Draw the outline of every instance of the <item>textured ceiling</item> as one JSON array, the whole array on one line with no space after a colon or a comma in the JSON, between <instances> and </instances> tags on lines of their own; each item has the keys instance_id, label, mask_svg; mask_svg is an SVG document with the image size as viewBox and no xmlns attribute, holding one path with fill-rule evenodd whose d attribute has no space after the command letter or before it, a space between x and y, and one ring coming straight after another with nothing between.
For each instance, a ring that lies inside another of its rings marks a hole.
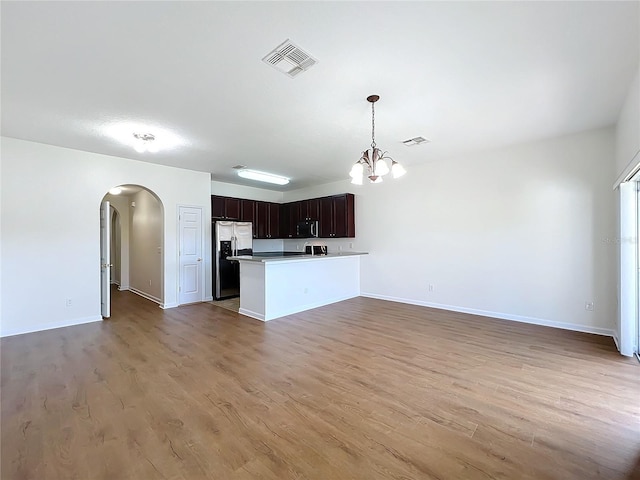
<instances>
[{"instance_id":1,"label":"textured ceiling","mask_svg":"<svg viewBox=\"0 0 640 480\"><path fill-rule=\"evenodd\" d=\"M613 124L639 61L639 2L103 2L1 2L2 77L2 135L17 138L213 173L214 179L265 187L237 177L231 167L238 164L291 177L291 184L275 190L293 189L347 178L351 166L370 142L370 106L364 98L374 93L382 97L376 106L377 143L411 171L411 166L474 150L539 139ZM260 60L287 38L315 57L319 63L293 80ZM175 147L156 153L139 153L110 136L117 126L175 137ZM401 141L421 135L432 142L407 148Z\"/></svg>"}]
</instances>

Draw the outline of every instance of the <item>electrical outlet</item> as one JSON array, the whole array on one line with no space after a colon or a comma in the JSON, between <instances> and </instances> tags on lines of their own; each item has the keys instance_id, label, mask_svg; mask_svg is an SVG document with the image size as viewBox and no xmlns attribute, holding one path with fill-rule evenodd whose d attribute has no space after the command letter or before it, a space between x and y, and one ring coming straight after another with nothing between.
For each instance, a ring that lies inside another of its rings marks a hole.
<instances>
[{"instance_id":1,"label":"electrical outlet","mask_svg":"<svg viewBox=\"0 0 640 480\"><path fill-rule=\"evenodd\" d=\"M296 250L300 250L300 245L298 244L296 244Z\"/></svg>"},{"instance_id":2,"label":"electrical outlet","mask_svg":"<svg viewBox=\"0 0 640 480\"><path fill-rule=\"evenodd\" d=\"M593 311L594 309L594 302L585 302L585 310L589 311Z\"/></svg>"},{"instance_id":3,"label":"electrical outlet","mask_svg":"<svg viewBox=\"0 0 640 480\"><path fill-rule=\"evenodd\" d=\"M339 245L338 248L339 251L342 251L343 247L342 245Z\"/></svg>"},{"instance_id":4,"label":"electrical outlet","mask_svg":"<svg viewBox=\"0 0 640 480\"><path fill-rule=\"evenodd\" d=\"M353 249L353 243L351 243L353 242L349 243L349 248L352 249Z\"/></svg>"},{"instance_id":5,"label":"electrical outlet","mask_svg":"<svg viewBox=\"0 0 640 480\"><path fill-rule=\"evenodd\" d=\"M308 288L304 288L304 294L307 294L308 292Z\"/></svg>"},{"instance_id":6,"label":"electrical outlet","mask_svg":"<svg viewBox=\"0 0 640 480\"><path fill-rule=\"evenodd\" d=\"M67 298L66 301L66 307L72 307L73 303L71 298Z\"/></svg>"},{"instance_id":7,"label":"electrical outlet","mask_svg":"<svg viewBox=\"0 0 640 480\"><path fill-rule=\"evenodd\" d=\"M428 287L428 291L430 292L434 292L435 288L433 284L429 284Z\"/></svg>"},{"instance_id":8,"label":"electrical outlet","mask_svg":"<svg viewBox=\"0 0 640 480\"><path fill-rule=\"evenodd\" d=\"M152 280L150 278L149 280L149 286L153 285L152 284Z\"/></svg>"}]
</instances>

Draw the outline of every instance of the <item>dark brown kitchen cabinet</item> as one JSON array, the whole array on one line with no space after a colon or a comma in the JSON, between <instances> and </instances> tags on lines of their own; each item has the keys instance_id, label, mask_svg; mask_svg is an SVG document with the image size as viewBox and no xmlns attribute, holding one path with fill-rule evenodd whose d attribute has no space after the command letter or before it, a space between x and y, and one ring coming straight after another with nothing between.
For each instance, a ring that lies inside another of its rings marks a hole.
<instances>
[{"instance_id":1,"label":"dark brown kitchen cabinet","mask_svg":"<svg viewBox=\"0 0 640 480\"><path fill-rule=\"evenodd\" d=\"M299 221L310 220L319 220L320 216L320 198L305 200L300 202L300 216Z\"/></svg>"},{"instance_id":2,"label":"dark brown kitchen cabinet","mask_svg":"<svg viewBox=\"0 0 640 480\"><path fill-rule=\"evenodd\" d=\"M318 220L319 226L319 238L338 238L355 237L355 227L354 194L343 194L327 197L304 200L283 204L211 195L212 209L212 218L253 222L253 237L257 239L297 238L297 230L298 222L309 220Z\"/></svg>"},{"instance_id":3,"label":"dark brown kitchen cabinet","mask_svg":"<svg viewBox=\"0 0 640 480\"><path fill-rule=\"evenodd\" d=\"M351 238L355 237L355 215L354 194L343 194L329 197L324 197L320 199L320 209L319 236L322 238Z\"/></svg>"},{"instance_id":4,"label":"dark brown kitchen cabinet","mask_svg":"<svg viewBox=\"0 0 640 480\"><path fill-rule=\"evenodd\" d=\"M286 232L282 232L286 235L286 238L297 238L297 230L298 222L303 219L301 211L301 206L302 202L298 201L299 202L293 202L288 204L289 208L289 212L288 227Z\"/></svg>"},{"instance_id":5,"label":"dark brown kitchen cabinet","mask_svg":"<svg viewBox=\"0 0 640 480\"><path fill-rule=\"evenodd\" d=\"M236 198L212 195L211 198L212 214L212 218L236 220L240 219L240 199Z\"/></svg>"},{"instance_id":6,"label":"dark brown kitchen cabinet","mask_svg":"<svg viewBox=\"0 0 640 480\"><path fill-rule=\"evenodd\" d=\"M255 218L255 200L240 199L240 221L249 222L254 222Z\"/></svg>"},{"instance_id":7,"label":"dark brown kitchen cabinet","mask_svg":"<svg viewBox=\"0 0 640 480\"><path fill-rule=\"evenodd\" d=\"M279 236L280 222L280 204L268 202L256 201L255 204L255 238L262 239L280 238Z\"/></svg>"},{"instance_id":8,"label":"dark brown kitchen cabinet","mask_svg":"<svg viewBox=\"0 0 640 480\"><path fill-rule=\"evenodd\" d=\"M292 203L282 204L280 207L280 229L279 233L281 238L295 238L296 236L297 219L298 215L296 211L296 202Z\"/></svg>"},{"instance_id":9,"label":"dark brown kitchen cabinet","mask_svg":"<svg viewBox=\"0 0 640 480\"><path fill-rule=\"evenodd\" d=\"M280 238L280 204L276 203L268 203L268 217L267 238Z\"/></svg>"}]
</instances>

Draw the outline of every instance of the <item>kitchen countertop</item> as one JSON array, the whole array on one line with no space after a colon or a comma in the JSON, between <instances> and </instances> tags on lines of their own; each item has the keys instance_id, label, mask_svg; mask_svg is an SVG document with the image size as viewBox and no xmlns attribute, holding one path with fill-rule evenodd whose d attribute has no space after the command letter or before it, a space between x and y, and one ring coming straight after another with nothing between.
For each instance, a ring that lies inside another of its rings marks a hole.
<instances>
[{"instance_id":1,"label":"kitchen countertop","mask_svg":"<svg viewBox=\"0 0 640 480\"><path fill-rule=\"evenodd\" d=\"M280 262L291 262L312 261L343 257L363 255L367 255L367 252L350 252L341 252L329 253L325 255L318 255L304 254L289 256L271 256L267 257L258 255L248 256L234 256L226 257L230 260L265 263Z\"/></svg>"}]
</instances>

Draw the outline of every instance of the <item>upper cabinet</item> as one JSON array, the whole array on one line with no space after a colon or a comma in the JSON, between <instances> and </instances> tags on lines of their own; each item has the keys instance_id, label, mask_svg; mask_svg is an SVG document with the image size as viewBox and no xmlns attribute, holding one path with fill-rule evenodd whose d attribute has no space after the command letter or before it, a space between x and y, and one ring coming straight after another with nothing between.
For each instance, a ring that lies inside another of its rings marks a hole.
<instances>
[{"instance_id":1,"label":"upper cabinet","mask_svg":"<svg viewBox=\"0 0 640 480\"><path fill-rule=\"evenodd\" d=\"M354 194L342 194L328 197L316 198L283 204L226 197L212 195L212 218L246 221L253 223L253 237L257 239L296 238L298 222L313 220L318 220L319 238L340 238L355 237L355 221Z\"/></svg>"},{"instance_id":2,"label":"upper cabinet","mask_svg":"<svg viewBox=\"0 0 640 480\"><path fill-rule=\"evenodd\" d=\"M276 203L256 201L254 229L254 238L263 239L280 238L280 211L281 205Z\"/></svg>"},{"instance_id":3,"label":"upper cabinet","mask_svg":"<svg viewBox=\"0 0 640 480\"><path fill-rule=\"evenodd\" d=\"M355 215L354 194L342 194L329 197L320 198L320 209L319 236L322 238L351 238L355 237Z\"/></svg>"},{"instance_id":4,"label":"upper cabinet","mask_svg":"<svg viewBox=\"0 0 640 480\"><path fill-rule=\"evenodd\" d=\"M299 214L299 202L294 202L292 203L282 204L280 207L280 234L281 238L296 238L296 230Z\"/></svg>"},{"instance_id":5,"label":"upper cabinet","mask_svg":"<svg viewBox=\"0 0 640 480\"><path fill-rule=\"evenodd\" d=\"M212 214L212 218L236 220L240 220L240 199L235 198L212 195L211 198Z\"/></svg>"},{"instance_id":6,"label":"upper cabinet","mask_svg":"<svg viewBox=\"0 0 640 480\"><path fill-rule=\"evenodd\" d=\"M321 198L316 198L314 199L304 200L299 202L300 206L300 216L299 221L312 220L320 220L320 206Z\"/></svg>"}]
</instances>

